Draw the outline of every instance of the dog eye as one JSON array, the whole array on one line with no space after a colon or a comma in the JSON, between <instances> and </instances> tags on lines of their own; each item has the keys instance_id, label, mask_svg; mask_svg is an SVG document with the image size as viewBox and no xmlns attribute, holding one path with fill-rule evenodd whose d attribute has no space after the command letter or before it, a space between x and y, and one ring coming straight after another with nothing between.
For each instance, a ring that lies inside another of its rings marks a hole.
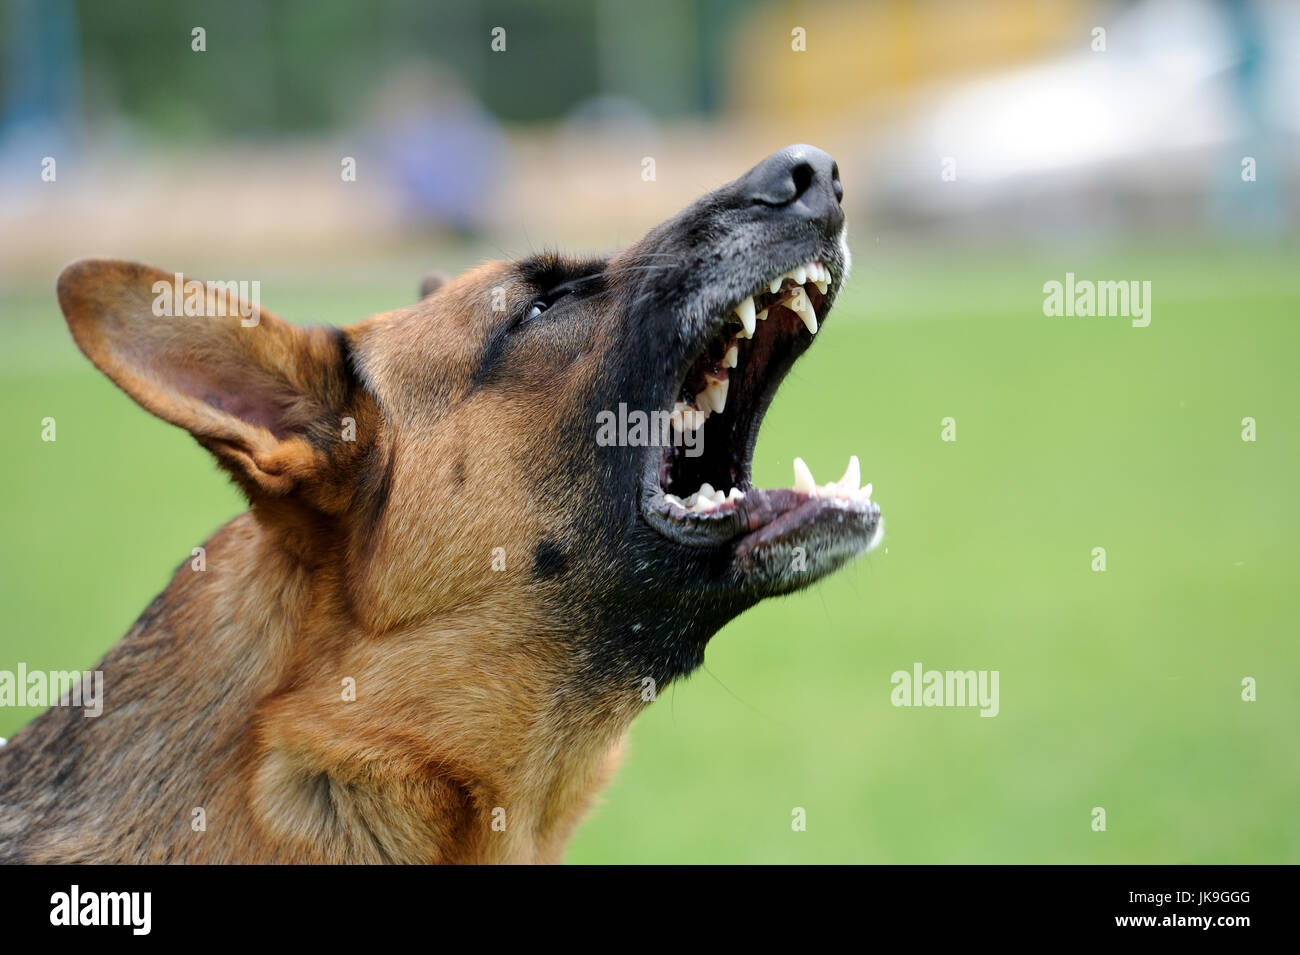
<instances>
[{"instance_id":1,"label":"dog eye","mask_svg":"<svg viewBox=\"0 0 1300 955\"><path fill-rule=\"evenodd\" d=\"M529 305L520 324L526 324L540 317L574 292L574 283L566 283L542 291L540 296L532 301Z\"/></svg>"},{"instance_id":2,"label":"dog eye","mask_svg":"<svg viewBox=\"0 0 1300 955\"><path fill-rule=\"evenodd\" d=\"M569 294L570 290L566 288L562 288L547 294L545 298L535 299L530 305L524 320L526 322L534 320L550 309L559 301Z\"/></svg>"}]
</instances>

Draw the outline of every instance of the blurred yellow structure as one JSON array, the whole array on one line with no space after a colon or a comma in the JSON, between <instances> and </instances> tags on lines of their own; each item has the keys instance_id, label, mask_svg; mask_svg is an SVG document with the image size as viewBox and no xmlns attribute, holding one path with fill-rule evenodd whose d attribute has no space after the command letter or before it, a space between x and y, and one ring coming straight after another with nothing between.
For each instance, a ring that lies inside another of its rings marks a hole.
<instances>
[{"instance_id":1,"label":"blurred yellow structure","mask_svg":"<svg viewBox=\"0 0 1300 955\"><path fill-rule=\"evenodd\" d=\"M932 84L964 78L1038 58L1076 42L1083 50L1089 41L1089 16L1097 6L1075 0L1005 0L997 4L895 0L871 4L844 2L810 4L789 0L757 10L740 22L730 44L728 102L743 117L758 122L777 113L800 113L830 124L889 111ZM805 51L794 50L800 27L804 30Z\"/></svg>"}]
</instances>

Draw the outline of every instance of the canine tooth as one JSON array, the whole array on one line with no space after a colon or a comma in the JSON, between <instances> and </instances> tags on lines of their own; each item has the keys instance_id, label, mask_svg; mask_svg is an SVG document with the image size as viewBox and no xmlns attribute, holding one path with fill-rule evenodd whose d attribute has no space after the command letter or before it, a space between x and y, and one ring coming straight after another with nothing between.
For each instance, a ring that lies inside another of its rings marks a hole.
<instances>
[{"instance_id":1,"label":"canine tooth","mask_svg":"<svg viewBox=\"0 0 1300 955\"><path fill-rule=\"evenodd\" d=\"M752 295L740 303L735 309L735 313L740 320L745 330L747 338L752 337L756 326L755 307Z\"/></svg>"},{"instance_id":2,"label":"canine tooth","mask_svg":"<svg viewBox=\"0 0 1300 955\"><path fill-rule=\"evenodd\" d=\"M808 330L815 335L818 329L818 324L815 311L801 287L787 305L796 312Z\"/></svg>"},{"instance_id":3,"label":"canine tooth","mask_svg":"<svg viewBox=\"0 0 1300 955\"><path fill-rule=\"evenodd\" d=\"M737 367L738 361L738 343L732 342L724 355L722 363L724 367L731 368ZM766 309L763 314L766 315Z\"/></svg>"},{"instance_id":4,"label":"canine tooth","mask_svg":"<svg viewBox=\"0 0 1300 955\"><path fill-rule=\"evenodd\" d=\"M861 482L860 465L857 455L851 455L846 470L843 476L839 481L837 485L840 489L856 492L859 488Z\"/></svg>"},{"instance_id":5,"label":"canine tooth","mask_svg":"<svg viewBox=\"0 0 1300 955\"><path fill-rule=\"evenodd\" d=\"M731 501L743 499L745 498L744 492L733 486L728 493L727 500Z\"/></svg>"},{"instance_id":6,"label":"canine tooth","mask_svg":"<svg viewBox=\"0 0 1300 955\"><path fill-rule=\"evenodd\" d=\"M794 479L794 491L813 495L817 489L812 473L804 461L797 456L793 461Z\"/></svg>"},{"instance_id":7,"label":"canine tooth","mask_svg":"<svg viewBox=\"0 0 1300 955\"><path fill-rule=\"evenodd\" d=\"M785 276L779 276L772 279L769 283L769 292L773 294L777 293L780 289Z\"/></svg>"}]
</instances>

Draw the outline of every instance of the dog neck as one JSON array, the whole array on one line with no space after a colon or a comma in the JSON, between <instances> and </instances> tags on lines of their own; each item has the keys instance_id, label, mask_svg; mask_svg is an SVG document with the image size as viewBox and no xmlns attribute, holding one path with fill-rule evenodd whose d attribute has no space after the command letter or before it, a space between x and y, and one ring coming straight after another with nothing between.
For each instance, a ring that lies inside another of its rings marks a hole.
<instances>
[{"instance_id":1,"label":"dog neck","mask_svg":"<svg viewBox=\"0 0 1300 955\"><path fill-rule=\"evenodd\" d=\"M570 674L527 668L512 658L528 647L506 622L475 606L377 636L356 623L340 562L317 556L331 548L303 547L292 524L260 520L250 512L235 519L206 542L203 569L188 561L103 662L107 706L97 721L52 708L0 752L28 764L6 775L31 791L0 796L0 802L16 801L28 824L64 837L24 848L25 858L66 861L66 846L77 845L77 859L218 862L555 862L594 793L610 775L633 708L573 694ZM139 818L152 820L148 832L133 825ZM83 828L85 839L67 838L69 831Z\"/></svg>"}]
</instances>

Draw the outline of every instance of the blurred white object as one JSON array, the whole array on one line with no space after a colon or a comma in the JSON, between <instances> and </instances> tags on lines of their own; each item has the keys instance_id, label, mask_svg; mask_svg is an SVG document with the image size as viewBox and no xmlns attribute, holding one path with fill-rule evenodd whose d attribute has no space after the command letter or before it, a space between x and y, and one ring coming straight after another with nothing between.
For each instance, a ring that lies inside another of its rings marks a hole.
<instances>
[{"instance_id":1,"label":"blurred white object","mask_svg":"<svg viewBox=\"0 0 1300 955\"><path fill-rule=\"evenodd\" d=\"M1300 10L1293 4L1277 2L1250 4L1245 21L1230 16L1229 4L1180 0L1147 0L1111 19L1098 12L1098 25L1106 29L1105 52L1092 51L1090 30L1080 30L1076 50L1059 59L940 91L931 107L887 139L889 147L872 165L880 204L905 216L946 217L1008 205L1071 198L1086 219L1088 199L1104 181L1109 192L1146 194L1208 192L1211 177L1233 175L1223 151L1236 142L1249 152L1300 132ZM1296 149L1270 152L1295 175ZM940 177L945 162L959 189ZM1243 23L1254 29L1243 35Z\"/></svg>"}]
</instances>

